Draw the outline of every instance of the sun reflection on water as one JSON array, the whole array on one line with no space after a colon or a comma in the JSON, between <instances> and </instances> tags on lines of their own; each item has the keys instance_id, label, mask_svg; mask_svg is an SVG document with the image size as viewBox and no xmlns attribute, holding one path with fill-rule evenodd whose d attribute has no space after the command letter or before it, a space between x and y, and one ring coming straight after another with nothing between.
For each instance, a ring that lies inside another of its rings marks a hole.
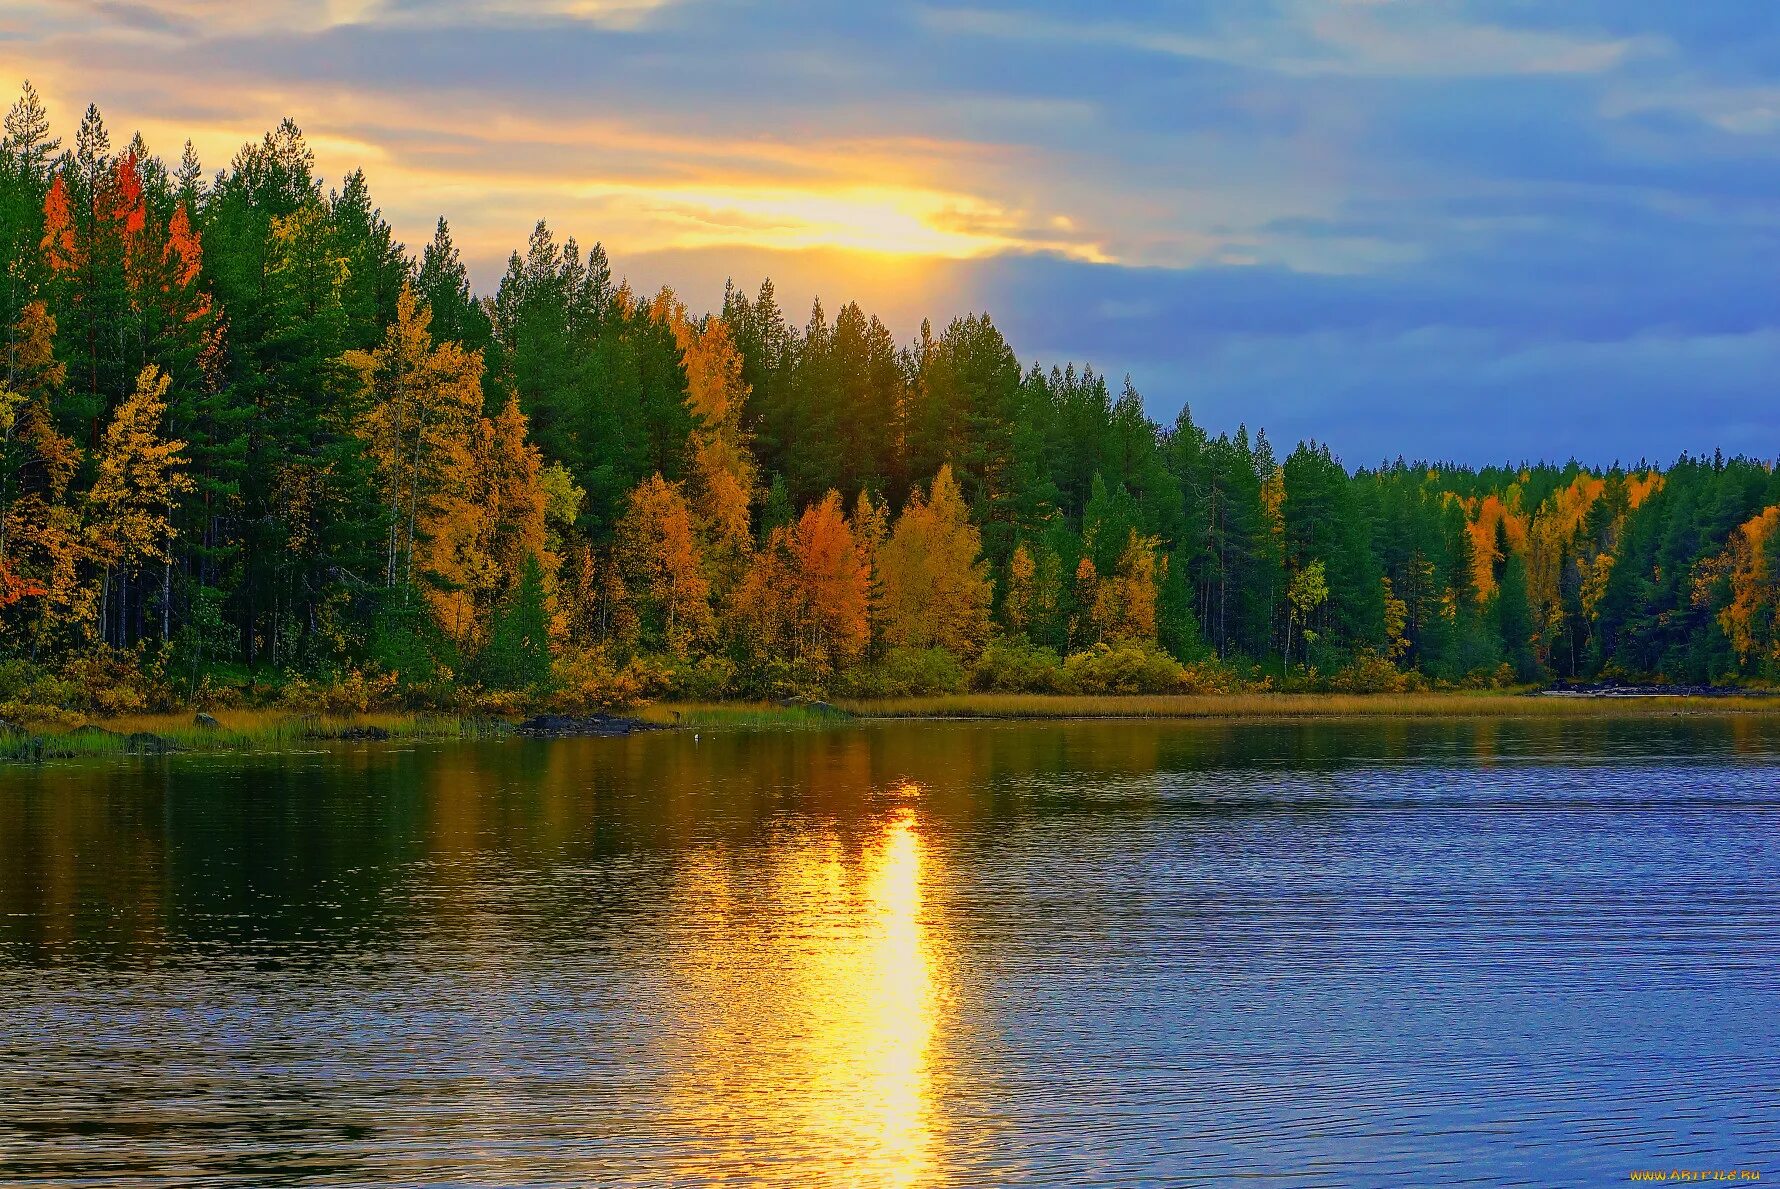
<instances>
[{"instance_id":1,"label":"sun reflection on water","mask_svg":"<svg viewBox=\"0 0 1780 1189\"><path fill-rule=\"evenodd\" d=\"M869 889L880 927L870 971L869 1003L874 1007L860 1032L873 1042L877 1109L879 1164L884 1184L907 1186L921 1184L930 1168L926 1055L933 1027L933 989L921 920L921 848L914 810L905 806L891 823L877 855Z\"/></svg>"},{"instance_id":2,"label":"sun reflection on water","mask_svg":"<svg viewBox=\"0 0 1780 1189\"><path fill-rule=\"evenodd\" d=\"M682 1075L678 1112L698 1131L710 1174L781 1183L913 1187L934 1184L940 1166L931 1069L939 1031L940 980L923 892L934 876L914 805L905 800L860 832L864 822L816 827L806 823L762 853L710 855L684 878L678 891L689 896L686 944L672 959L686 1026L673 1060ZM919 794L913 786L894 789L900 800Z\"/></svg>"}]
</instances>

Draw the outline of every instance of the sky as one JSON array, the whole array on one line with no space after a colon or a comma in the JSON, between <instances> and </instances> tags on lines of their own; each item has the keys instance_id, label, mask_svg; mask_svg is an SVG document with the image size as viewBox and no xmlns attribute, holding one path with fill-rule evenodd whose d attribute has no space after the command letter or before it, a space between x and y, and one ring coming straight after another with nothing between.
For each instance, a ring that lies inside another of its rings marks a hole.
<instances>
[{"instance_id":1,"label":"sky","mask_svg":"<svg viewBox=\"0 0 1780 1189\"><path fill-rule=\"evenodd\" d=\"M769 274L788 308L857 300L907 339L921 322L987 309L1025 363L1087 362L1118 382L1128 373L1154 416L1168 422L1184 404L1212 431L1265 427L1276 444L1319 438L1352 466L1384 460L1666 462L1681 452L1780 453L1780 4L1626 0L1328 0L823 3L710 0L8 0L0 10L0 81L32 79L65 137L95 101L119 144L135 129L170 160L189 137L211 170L287 115L301 126L331 180L363 166L388 220L416 252L443 213L484 292L539 218L585 245L598 240L637 289L673 285L694 309L717 307L726 277L751 290Z\"/></svg>"}]
</instances>

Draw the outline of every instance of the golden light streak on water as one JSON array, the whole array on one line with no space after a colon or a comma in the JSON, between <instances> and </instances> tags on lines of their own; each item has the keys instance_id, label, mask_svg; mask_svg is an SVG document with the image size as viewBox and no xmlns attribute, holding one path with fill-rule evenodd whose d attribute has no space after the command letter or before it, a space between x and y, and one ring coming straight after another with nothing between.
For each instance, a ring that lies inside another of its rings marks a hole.
<instances>
[{"instance_id":1,"label":"golden light streak on water","mask_svg":"<svg viewBox=\"0 0 1780 1189\"><path fill-rule=\"evenodd\" d=\"M927 1058L934 1025L934 988L921 918L921 847L914 808L905 807L892 821L876 855L868 892L875 909L878 934L868 968L870 979L863 998L869 1009L860 1029L861 1050L872 1070L876 1116L876 1183L909 1187L924 1183L932 1170Z\"/></svg>"},{"instance_id":2,"label":"golden light streak on water","mask_svg":"<svg viewBox=\"0 0 1780 1189\"><path fill-rule=\"evenodd\" d=\"M747 889L734 886L732 857L710 852L684 871L678 897L685 905L687 928L672 957L671 1011L684 1021L684 1030L667 1058L680 1071L675 1114L697 1124L710 1176L740 1176L751 1183L838 1185L918 1189L938 1182L943 1165L931 1067L940 1041L940 979L924 892L935 873L921 837L913 784L887 790L903 802L871 824L868 836L836 827L805 831L774 843L771 876Z\"/></svg>"}]
</instances>

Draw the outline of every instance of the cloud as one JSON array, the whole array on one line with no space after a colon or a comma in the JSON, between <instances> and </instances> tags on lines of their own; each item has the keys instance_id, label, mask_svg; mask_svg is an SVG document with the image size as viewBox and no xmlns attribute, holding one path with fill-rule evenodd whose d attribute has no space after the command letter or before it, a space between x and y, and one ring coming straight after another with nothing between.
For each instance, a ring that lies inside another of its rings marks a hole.
<instances>
[{"instance_id":1,"label":"cloud","mask_svg":"<svg viewBox=\"0 0 1780 1189\"><path fill-rule=\"evenodd\" d=\"M1284 76L1453 77L1600 73L1614 69L1632 57L1661 51L1660 39L1594 37L1476 23L1444 4L1414 5L1368 0L1329 4L1304 0L1284 6L1261 21L1233 22L1188 32L1176 31L1172 23L1101 19L1097 6L1090 16L1035 18L1027 11L974 8L932 9L927 15L934 28L948 33L1007 39L1105 45L1136 54L1208 61Z\"/></svg>"},{"instance_id":2,"label":"cloud","mask_svg":"<svg viewBox=\"0 0 1780 1189\"><path fill-rule=\"evenodd\" d=\"M1566 451L1594 434L1602 451L1660 454L1668 441L1740 442L1773 429L1757 379L1771 359L1780 238L1780 19L1759 6L1647 6L1604 0L1533 6L1521 0L1265 0L1234 7L1161 0L928 3L927 7L674 0L13 0L0 15L0 73L37 81L66 136L89 99L102 104L118 141L136 126L168 156L189 135L212 168L287 114L304 126L329 179L364 164L387 217L414 244L445 214L485 288L539 216L586 245L599 238L638 286L675 283L695 305L715 305L727 276L751 288L771 273L791 310L858 297L908 337L921 318L990 309L1025 358L1088 360L1115 375L1129 369L1160 415L1188 401L1223 427L1241 420L1330 437L1353 456L1450 452L1473 460Z\"/></svg>"},{"instance_id":3,"label":"cloud","mask_svg":"<svg viewBox=\"0 0 1780 1189\"><path fill-rule=\"evenodd\" d=\"M1602 114L1610 118L1622 118L1650 113L1677 113L1723 132L1739 136L1765 137L1780 130L1780 85L1756 85L1735 87L1707 84L1685 84L1674 89L1660 90L1629 89L1610 93L1603 102Z\"/></svg>"}]
</instances>

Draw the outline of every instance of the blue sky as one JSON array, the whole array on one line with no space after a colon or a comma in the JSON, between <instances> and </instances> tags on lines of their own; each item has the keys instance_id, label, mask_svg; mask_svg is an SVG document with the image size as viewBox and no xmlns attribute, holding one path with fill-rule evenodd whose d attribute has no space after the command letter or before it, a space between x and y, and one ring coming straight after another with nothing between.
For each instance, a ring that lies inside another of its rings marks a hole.
<instances>
[{"instance_id":1,"label":"blue sky","mask_svg":"<svg viewBox=\"0 0 1780 1189\"><path fill-rule=\"evenodd\" d=\"M1186 403L1212 429L1265 426L1277 442L1324 438L1352 465L1389 458L1667 460L1682 450L1780 454L1780 6L1766 4L1405 0L856 5L687 0L275 0L13 0L0 15L0 69L41 87L65 131L88 100L100 102L118 138L137 127L168 156L190 135L211 167L287 113L303 125L330 176L362 164L397 231L418 246L440 212L450 218L484 286L539 216L585 243L599 238L638 288L673 284L695 308L716 305L725 276L751 288L770 273L791 305L859 299L907 338L920 319L988 308L1025 360L1086 361L1116 377L1128 371L1159 419Z\"/></svg>"}]
</instances>

